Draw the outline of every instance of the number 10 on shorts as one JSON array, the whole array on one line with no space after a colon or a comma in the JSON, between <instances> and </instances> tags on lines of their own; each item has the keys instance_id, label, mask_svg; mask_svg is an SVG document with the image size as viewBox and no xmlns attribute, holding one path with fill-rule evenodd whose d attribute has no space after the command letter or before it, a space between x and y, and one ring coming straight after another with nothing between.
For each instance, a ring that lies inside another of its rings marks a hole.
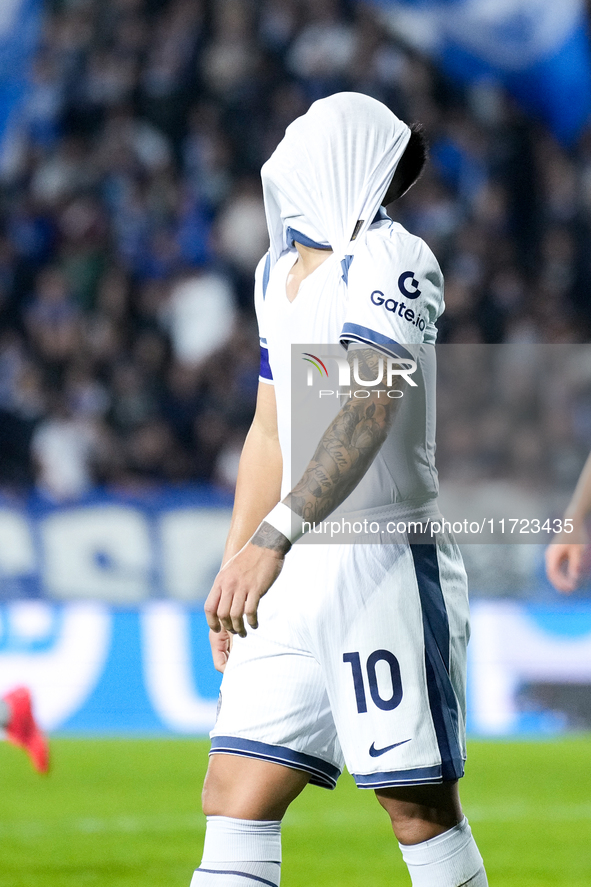
<instances>
[{"instance_id":1,"label":"number 10 on shorts","mask_svg":"<svg viewBox=\"0 0 591 887\"><path fill-rule=\"evenodd\" d=\"M367 681L369 686L370 694L374 704L381 710L388 711L395 709L401 702L403 695L399 662L395 656L389 650L379 649L369 655L366 665ZM343 653L343 662L350 663L358 713L367 713L367 701L363 671L359 652ZM388 698L384 698L380 693L376 665L382 661L386 662L390 670L392 689L392 695Z\"/></svg>"}]
</instances>

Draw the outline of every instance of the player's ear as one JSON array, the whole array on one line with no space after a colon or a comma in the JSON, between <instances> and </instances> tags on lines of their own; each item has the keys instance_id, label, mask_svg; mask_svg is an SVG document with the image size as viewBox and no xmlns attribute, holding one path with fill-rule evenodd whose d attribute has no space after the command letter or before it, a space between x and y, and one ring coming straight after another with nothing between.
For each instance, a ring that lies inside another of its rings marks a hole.
<instances>
[{"instance_id":1,"label":"player's ear","mask_svg":"<svg viewBox=\"0 0 591 887\"><path fill-rule=\"evenodd\" d=\"M419 178L425 166L428 156L428 143L421 123L413 123L410 127L411 133L409 141L396 169L387 191L382 201L382 205L386 206L406 193Z\"/></svg>"}]
</instances>

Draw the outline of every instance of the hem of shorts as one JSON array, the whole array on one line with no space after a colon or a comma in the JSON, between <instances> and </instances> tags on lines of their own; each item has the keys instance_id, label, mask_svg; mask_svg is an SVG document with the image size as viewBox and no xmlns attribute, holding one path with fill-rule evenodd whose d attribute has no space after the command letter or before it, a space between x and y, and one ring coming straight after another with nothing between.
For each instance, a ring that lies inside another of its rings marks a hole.
<instances>
[{"instance_id":1,"label":"hem of shorts","mask_svg":"<svg viewBox=\"0 0 591 887\"><path fill-rule=\"evenodd\" d=\"M211 741L212 745L209 754L223 753L268 761L280 764L291 769L301 770L311 775L310 784L333 790L341 773L339 768L319 758L282 746L272 745L255 740L226 736L213 736Z\"/></svg>"},{"instance_id":2,"label":"hem of shorts","mask_svg":"<svg viewBox=\"0 0 591 887\"><path fill-rule=\"evenodd\" d=\"M440 764L426 767L395 771L389 771L365 774L352 774L358 789L377 789L400 786L411 785L438 784L444 782L442 767ZM464 774L464 768L465 760L454 762L457 778L461 778Z\"/></svg>"}]
</instances>

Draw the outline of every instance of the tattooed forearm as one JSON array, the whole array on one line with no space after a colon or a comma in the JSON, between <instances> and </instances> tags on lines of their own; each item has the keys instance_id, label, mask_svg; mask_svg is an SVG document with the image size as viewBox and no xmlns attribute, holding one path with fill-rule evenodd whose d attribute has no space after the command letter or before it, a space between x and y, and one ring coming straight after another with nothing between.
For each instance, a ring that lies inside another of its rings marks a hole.
<instances>
[{"instance_id":1,"label":"tattooed forearm","mask_svg":"<svg viewBox=\"0 0 591 887\"><path fill-rule=\"evenodd\" d=\"M284 555L290 550L291 544L287 538L278 530L265 521L263 521L251 539L252 544L258 547L266 548Z\"/></svg>"},{"instance_id":2,"label":"tattooed forearm","mask_svg":"<svg viewBox=\"0 0 591 887\"><path fill-rule=\"evenodd\" d=\"M303 476L286 499L286 503L307 522L320 521L328 515L352 492L368 469L383 443L390 429L400 399L383 397L384 388L380 386L382 394L381 398L376 390L369 389L369 397L362 399L351 398L346 402L318 445L317 449ZM371 348L351 350L349 357L350 365L356 360L355 372L358 381L363 380L375 381L383 370L384 361L381 355Z\"/></svg>"},{"instance_id":3,"label":"tattooed forearm","mask_svg":"<svg viewBox=\"0 0 591 887\"><path fill-rule=\"evenodd\" d=\"M330 514L351 492L366 472L386 437L390 424L390 412L387 405L376 405L367 400L363 403L348 402L341 410L335 421L327 430L303 476L287 498L287 504L306 521L318 521Z\"/></svg>"}]
</instances>

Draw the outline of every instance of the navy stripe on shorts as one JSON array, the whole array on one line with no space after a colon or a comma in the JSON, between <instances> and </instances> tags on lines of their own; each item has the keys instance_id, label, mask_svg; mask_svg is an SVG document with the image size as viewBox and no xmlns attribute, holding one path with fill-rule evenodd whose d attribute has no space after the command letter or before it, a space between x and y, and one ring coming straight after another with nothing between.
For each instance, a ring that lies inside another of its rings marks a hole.
<instances>
[{"instance_id":1,"label":"navy stripe on shorts","mask_svg":"<svg viewBox=\"0 0 591 887\"><path fill-rule=\"evenodd\" d=\"M450 676L450 645L449 622L440 579L437 546L433 544L411 544L410 548L414 563L422 610L425 651L425 661L429 702L441 759L441 775L443 782L463 777L464 766L458 738L458 707Z\"/></svg>"}]
</instances>

